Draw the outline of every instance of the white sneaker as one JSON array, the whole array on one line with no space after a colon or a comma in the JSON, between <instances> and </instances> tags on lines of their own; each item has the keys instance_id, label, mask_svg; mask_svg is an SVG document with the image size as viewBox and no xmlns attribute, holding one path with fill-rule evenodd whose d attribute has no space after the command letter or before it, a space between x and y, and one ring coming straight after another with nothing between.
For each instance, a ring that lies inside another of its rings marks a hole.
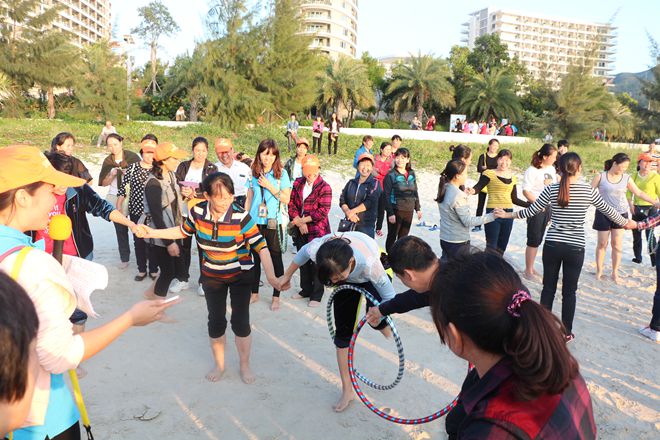
<instances>
[{"instance_id":1,"label":"white sneaker","mask_svg":"<svg viewBox=\"0 0 660 440\"><path fill-rule=\"evenodd\" d=\"M660 332L652 329L649 326L639 329L639 333L645 337L655 342L660 342Z\"/></svg>"},{"instance_id":2,"label":"white sneaker","mask_svg":"<svg viewBox=\"0 0 660 440\"><path fill-rule=\"evenodd\" d=\"M199 284L197 291L198 296L202 296L201 297L205 296L205 293L202 284Z\"/></svg>"},{"instance_id":3,"label":"white sneaker","mask_svg":"<svg viewBox=\"0 0 660 440\"><path fill-rule=\"evenodd\" d=\"M189 288L189 284L187 281L183 282L178 280L176 280L170 285L169 292L172 293L178 293Z\"/></svg>"}]
</instances>

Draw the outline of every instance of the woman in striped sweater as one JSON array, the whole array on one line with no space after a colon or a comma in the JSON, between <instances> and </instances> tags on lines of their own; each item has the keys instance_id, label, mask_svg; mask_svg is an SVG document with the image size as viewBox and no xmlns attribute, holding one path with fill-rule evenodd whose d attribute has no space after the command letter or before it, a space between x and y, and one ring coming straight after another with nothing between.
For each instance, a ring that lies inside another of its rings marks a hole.
<instances>
[{"instance_id":1,"label":"woman in striped sweater","mask_svg":"<svg viewBox=\"0 0 660 440\"><path fill-rule=\"evenodd\" d=\"M584 223L587 210L592 204L617 225L633 228L637 225L634 221L626 219L604 201L596 189L579 180L582 169L581 158L573 152L561 156L560 164L561 182L546 186L534 203L526 209L510 214L511 218L529 218L542 212L547 206L551 206L551 224L546 236L543 252L543 286L540 303L551 310L555 295L560 268L563 269L562 294L562 319L565 329L567 342L573 340L572 325L575 312L577 287L584 259L585 247Z\"/></svg>"}]
</instances>

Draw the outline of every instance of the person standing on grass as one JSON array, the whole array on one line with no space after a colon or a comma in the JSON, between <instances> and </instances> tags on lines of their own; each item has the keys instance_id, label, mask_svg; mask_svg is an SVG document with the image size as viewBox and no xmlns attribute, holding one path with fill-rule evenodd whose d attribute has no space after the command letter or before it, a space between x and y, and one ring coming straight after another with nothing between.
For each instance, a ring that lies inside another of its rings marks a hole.
<instances>
[{"instance_id":1,"label":"person standing on grass","mask_svg":"<svg viewBox=\"0 0 660 440\"><path fill-rule=\"evenodd\" d=\"M320 176L320 163L317 157L308 154L303 160L302 168L303 176L294 181L288 208L289 217L294 228L294 244L299 251L306 244L316 238L324 236L331 232L328 217L332 203L332 187ZM293 295L292 299L309 298L308 307L319 307L324 291L323 286L318 279L316 265L311 260L300 267L300 292Z\"/></svg>"},{"instance_id":2,"label":"person standing on grass","mask_svg":"<svg viewBox=\"0 0 660 440\"><path fill-rule=\"evenodd\" d=\"M555 168L554 166L558 152L556 147L551 144L544 144L539 150L533 153L530 167L525 172L523 180L523 196L531 203L533 203L545 187L558 181ZM534 264L538 249L543 239L546 227L550 219L550 208L546 208L543 212L527 219L527 244L525 254L525 267L524 278L531 280L538 281L538 275L534 269Z\"/></svg>"},{"instance_id":3,"label":"person standing on grass","mask_svg":"<svg viewBox=\"0 0 660 440\"><path fill-rule=\"evenodd\" d=\"M361 155L365 153L372 154L372 149L374 142L373 137L369 135L365 135L362 140L362 144L357 150L354 156L353 167L357 170L358 159Z\"/></svg>"},{"instance_id":4,"label":"person standing on grass","mask_svg":"<svg viewBox=\"0 0 660 440\"><path fill-rule=\"evenodd\" d=\"M328 131L329 129L328 138L328 155L334 154L335 156L337 153L337 147L339 134L342 127L342 124L336 113L333 112L330 120L328 123ZM331 154L331 145L334 144L334 150Z\"/></svg>"},{"instance_id":5,"label":"person standing on grass","mask_svg":"<svg viewBox=\"0 0 660 440\"><path fill-rule=\"evenodd\" d=\"M400 135L396 134L391 137L392 150L392 154L396 153L397 149L401 147L402 143L402 139Z\"/></svg>"},{"instance_id":6,"label":"person standing on grass","mask_svg":"<svg viewBox=\"0 0 660 440\"><path fill-rule=\"evenodd\" d=\"M302 163L307 154L309 147L308 140L303 137L297 139L296 144L296 154L288 159L284 166L292 181L294 181L299 178L303 176Z\"/></svg>"},{"instance_id":7,"label":"person standing on grass","mask_svg":"<svg viewBox=\"0 0 660 440\"><path fill-rule=\"evenodd\" d=\"M411 160L409 151L405 148L399 148L395 154L394 162L395 166L388 174L384 180L384 192L385 206L388 218L388 233L386 241L386 250L388 253L395 241L408 235L412 222L413 214L416 210L418 219L422 220L422 214L418 192L416 175L411 166L410 160Z\"/></svg>"},{"instance_id":8,"label":"person standing on grass","mask_svg":"<svg viewBox=\"0 0 660 440\"><path fill-rule=\"evenodd\" d=\"M297 145L299 123L296 118L296 113L290 113L290 119L287 123L286 129L287 145L289 153L290 153L292 149L292 145Z\"/></svg>"},{"instance_id":9,"label":"person standing on grass","mask_svg":"<svg viewBox=\"0 0 660 440\"><path fill-rule=\"evenodd\" d=\"M562 155L567 153L569 150L569 143L566 139L562 139L557 142L557 146L558 152L557 159L555 163L555 168L558 175L559 175L559 161Z\"/></svg>"},{"instance_id":10,"label":"person standing on grass","mask_svg":"<svg viewBox=\"0 0 660 440\"><path fill-rule=\"evenodd\" d=\"M656 172L651 170L651 164L655 163L655 159L648 153L644 153L639 156L638 165L638 171L632 175L632 180L638 187L643 192L653 199L658 199L660 196L660 176ZM629 190L627 193L627 197L632 214L632 219L638 222L645 220L649 217L654 217L658 212L655 206L636 196ZM633 238L633 247L634 257L631 261L637 264L642 264L642 233L638 230L632 230ZM648 247L650 255L651 266L654 267L656 262L656 253L655 255L656 241L653 231L647 229L646 234L647 242L650 240Z\"/></svg>"},{"instance_id":11,"label":"person standing on grass","mask_svg":"<svg viewBox=\"0 0 660 440\"><path fill-rule=\"evenodd\" d=\"M217 138L214 145L216 154L219 160L216 164L217 170L229 175L232 179L234 186L234 203L243 208L245 208L246 199L249 183L252 173L248 165L235 157L233 142L228 138Z\"/></svg>"},{"instance_id":12,"label":"person standing on grass","mask_svg":"<svg viewBox=\"0 0 660 440\"><path fill-rule=\"evenodd\" d=\"M540 213L550 205L551 211L551 223L546 235L543 251L543 286L540 301L547 309L552 310L557 287L560 269L563 273L562 286L562 305L561 318L564 328L567 342L574 340L573 323L576 306L576 293L584 259L586 245L584 226L587 209L592 205L612 222L621 227L636 227L636 223L625 218L604 200L596 189L587 183L581 182L582 164L580 157L576 153L570 152L562 156L560 164L561 182L546 186L531 206L520 211L507 213L507 218L523 219L531 217Z\"/></svg>"},{"instance_id":13,"label":"person standing on grass","mask_svg":"<svg viewBox=\"0 0 660 440\"><path fill-rule=\"evenodd\" d=\"M153 165L153 158L158 140L153 134L147 134L142 138L140 151L141 161L129 165L118 189L117 206L123 206L125 198L128 197L128 205L129 217L134 223L138 222L142 215L144 210L144 192L145 184L148 178ZM133 279L138 282L145 279L148 275L153 280L157 278L158 267L154 257L150 255L149 246L143 239L134 234L134 248L138 269L138 273Z\"/></svg>"},{"instance_id":14,"label":"person standing on grass","mask_svg":"<svg viewBox=\"0 0 660 440\"><path fill-rule=\"evenodd\" d=\"M177 168L175 174L182 198L182 214L184 218L188 216L190 208L203 200L203 192L201 188L201 182L211 174L217 172L217 167L208 160L208 140L203 137L196 137L192 142L193 159L181 162ZM170 293L178 293L189 288L192 237L185 237L181 243L180 256L176 260L176 279L169 289ZM204 295L200 274L197 291L199 297ZM198 265L201 269L201 253Z\"/></svg>"},{"instance_id":15,"label":"person standing on grass","mask_svg":"<svg viewBox=\"0 0 660 440\"><path fill-rule=\"evenodd\" d=\"M317 115L313 123L312 135L313 139L313 146L312 144L314 154L321 154L321 150L322 140L324 128L324 123L323 119L321 115Z\"/></svg>"},{"instance_id":16,"label":"person standing on grass","mask_svg":"<svg viewBox=\"0 0 660 440\"><path fill-rule=\"evenodd\" d=\"M660 207L660 202L641 191L626 172L630 164L630 157L624 153L618 153L605 162L604 171L594 177L591 184L593 188L598 190L603 200L615 209L623 218L628 218L630 208L626 198L626 192L629 191L637 197L653 205L657 208ZM592 228L598 232L598 238L596 250L596 276L598 280L602 279L604 262L608 242L611 237L611 248L612 270L611 278L615 283L620 284L618 272L621 260L622 249L623 227L607 218L601 212L596 212Z\"/></svg>"},{"instance_id":17,"label":"person standing on grass","mask_svg":"<svg viewBox=\"0 0 660 440\"><path fill-rule=\"evenodd\" d=\"M246 203L246 210L258 225L259 231L266 241L276 276L282 276L284 269L282 257L283 245L286 241L286 231L282 229L286 207L290 201L292 184L287 173L281 162L279 148L273 139L264 139L259 144L252 167ZM255 261L254 280L252 287L251 303L257 302L259 298L259 289L261 280L260 255L254 254ZM273 294L271 302L271 310L276 311L280 309L280 291L273 285Z\"/></svg>"},{"instance_id":18,"label":"person standing on grass","mask_svg":"<svg viewBox=\"0 0 660 440\"><path fill-rule=\"evenodd\" d=\"M106 142L110 153L103 161L99 177L99 186L108 186L108 192L105 199L110 203L125 216L129 216L128 208L125 203L118 204L118 194L119 188L123 186L122 180L129 166L140 161L140 157L135 153L131 151L123 149L123 138L116 133L112 133L107 136ZM130 250L128 228L123 225L113 222L116 234L120 259L120 269L124 269L128 268L130 256Z\"/></svg>"},{"instance_id":19,"label":"person standing on grass","mask_svg":"<svg viewBox=\"0 0 660 440\"><path fill-rule=\"evenodd\" d=\"M393 166L394 160L392 142L382 142L380 148L380 154L374 157L373 173L379 184L380 192L378 207L378 213L376 223L376 235L381 236L383 235L382 229L385 216L385 205L383 189L383 183L385 178Z\"/></svg>"},{"instance_id":20,"label":"person standing on grass","mask_svg":"<svg viewBox=\"0 0 660 440\"><path fill-rule=\"evenodd\" d=\"M500 145L498 139L491 139L488 143L486 152L480 155L477 162L477 171L482 175L486 170L497 169L497 155ZM486 203L487 193L483 190L478 193L478 202L476 212L476 216L481 217ZM481 226L476 226L471 232L477 232L481 231Z\"/></svg>"}]
</instances>

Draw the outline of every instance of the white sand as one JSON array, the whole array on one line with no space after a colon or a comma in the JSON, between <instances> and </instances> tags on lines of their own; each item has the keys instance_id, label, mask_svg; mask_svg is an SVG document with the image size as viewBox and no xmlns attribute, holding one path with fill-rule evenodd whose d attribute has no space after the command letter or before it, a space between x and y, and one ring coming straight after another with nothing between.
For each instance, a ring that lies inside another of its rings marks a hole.
<instances>
[{"instance_id":1,"label":"white sand","mask_svg":"<svg viewBox=\"0 0 660 440\"><path fill-rule=\"evenodd\" d=\"M261 288L261 301L251 307L253 334L252 366L258 380L251 387L240 382L237 357L230 329L227 353L227 370L221 382L212 384L203 379L212 364L207 338L205 301L192 289L182 292L185 301L170 310L178 322L133 329L83 366L90 372L81 382L96 439L152 439L179 438L202 439L444 439L444 419L415 427L399 426L379 418L356 400L346 412L337 415L330 409L340 394L334 348L326 327L325 308L309 309L304 302L288 299L298 286L296 275L294 288L282 294L283 306L279 312L270 312L270 287ZM660 347L638 335L637 329L649 323L656 274L645 257L644 265L632 265L631 236L627 231L622 268L623 286L597 281L593 275L595 234L590 228L593 211L587 223L588 244L584 270L580 282L574 331L578 337L571 346L590 388L600 439L658 438L660 429L660 375L658 371ZM392 391L382 392L363 388L379 407L391 408L402 417L423 417L445 406L456 395L468 366L441 345L426 309L394 316L406 353L406 372L401 384ZM91 222L95 240L95 261L105 264L110 271L110 288L93 296L95 306L102 318L88 322L89 329L109 320L140 299L148 281L134 282L136 270L133 254L129 270L119 270L114 227L95 218ZM355 363L362 372L377 381L390 383L397 371L395 344L384 340L380 334L367 329L361 333ZM419 172L424 220L430 224L438 223L438 211L434 199L438 177ZM517 268L524 268L525 222L516 221L506 256ZM334 195L331 224L335 229L341 212L337 204L340 190L349 176L330 172L323 175L332 184ZM438 233L415 225L410 232L425 239L439 252ZM484 246L483 232L471 234L474 245ZM529 284L536 300L541 286ZM190 269L194 281L199 271L194 263ZM537 259L537 271L542 271L540 253ZM292 252L287 252L285 265L291 260ZM405 289L397 280L396 291ZM560 310L560 300L554 310Z\"/></svg>"}]
</instances>

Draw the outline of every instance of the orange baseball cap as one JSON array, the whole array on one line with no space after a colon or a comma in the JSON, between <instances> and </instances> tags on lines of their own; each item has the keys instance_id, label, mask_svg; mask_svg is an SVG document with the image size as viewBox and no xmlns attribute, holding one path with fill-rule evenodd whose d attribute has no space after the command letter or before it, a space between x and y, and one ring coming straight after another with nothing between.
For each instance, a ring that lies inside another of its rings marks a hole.
<instances>
[{"instance_id":1,"label":"orange baseball cap","mask_svg":"<svg viewBox=\"0 0 660 440\"><path fill-rule=\"evenodd\" d=\"M357 163L359 163L364 160L370 160L374 165L374 158L371 154L367 153L362 153L359 157L358 155Z\"/></svg>"},{"instance_id":2,"label":"orange baseball cap","mask_svg":"<svg viewBox=\"0 0 660 440\"><path fill-rule=\"evenodd\" d=\"M215 145L214 143L215 149L217 154L231 151L233 148L233 144L230 138L219 138L215 140Z\"/></svg>"},{"instance_id":3,"label":"orange baseball cap","mask_svg":"<svg viewBox=\"0 0 660 440\"><path fill-rule=\"evenodd\" d=\"M188 156L187 152L180 149L170 142L159 143L155 150L154 157L155 160L160 161L165 160L169 158L182 159L186 158Z\"/></svg>"},{"instance_id":4,"label":"orange baseball cap","mask_svg":"<svg viewBox=\"0 0 660 440\"><path fill-rule=\"evenodd\" d=\"M643 153L638 156L638 163L639 161L652 162L659 160L658 159L653 157L651 154L647 153Z\"/></svg>"},{"instance_id":5,"label":"orange baseball cap","mask_svg":"<svg viewBox=\"0 0 660 440\"><path fill-rule=\"evenodd\" d=\"M81 186L86 183L85 180L57 171L43 153L37 148L32 146L18 145L13 145L0 150L0 194L7 191L37 182L45 182L56 186L73 187Z\"/></svg>"},{"instance_id":6,"label":"orange baseball cap","mask_svg":"<svg viewBox=\"0 0 660 440\"><path fill-rule=\"evenodd\" d=\"M304 144L308 147L309 147L309 143L307 139L303 137L301 137L296 141L296 145L299 145Z\"/></svg>"},{"instance_id":7,"label":"orange baseball cap","mask_svg":"<svg viewBox=\"0 0 660 440\"><path fill-rule=\"evenodd\" d=\"M302 163L302 168L303 172L316 170L320 169L320 162L318 158L316 156L312 155L308 155L303 158Z\"/></svg>"},{"instance_id":8,"label":"orange baseball cap","mask_svg":"<svg viewBox=\"0 0 660 440\"><path fill-rule=\"evenodd\" d=\"M150 139L146 139L140 143L142 152L147 153L154 153L156 149L157 145L157 144L154 140Z\"/></svg>"}]
</instances>

